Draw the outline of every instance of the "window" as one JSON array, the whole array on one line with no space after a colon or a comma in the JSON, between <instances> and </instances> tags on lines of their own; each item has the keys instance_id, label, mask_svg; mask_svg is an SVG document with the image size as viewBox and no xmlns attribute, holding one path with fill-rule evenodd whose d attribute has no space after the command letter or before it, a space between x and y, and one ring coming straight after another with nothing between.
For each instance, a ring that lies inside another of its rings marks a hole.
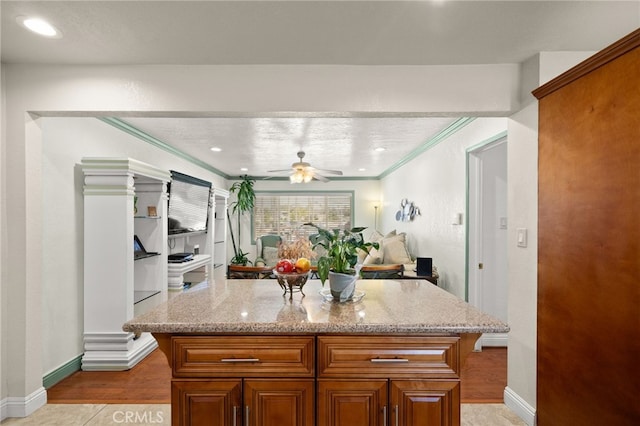
<instances>
[{"instance_id":1,"label":"window","mask_svg":"<svg viewBox=\"0 0 640 426\"><path fill-rule=\"evenodd\" d=\"M253 239L259 236L269 234L279 234L286 241L293 237L302 236L308 236L315 233L314 228L301 226L305 223L312 222L325 229L346 228L351 228L353 204L353 192L256 192L256 199L252 219Z\"/></svg>"}]
</instances>

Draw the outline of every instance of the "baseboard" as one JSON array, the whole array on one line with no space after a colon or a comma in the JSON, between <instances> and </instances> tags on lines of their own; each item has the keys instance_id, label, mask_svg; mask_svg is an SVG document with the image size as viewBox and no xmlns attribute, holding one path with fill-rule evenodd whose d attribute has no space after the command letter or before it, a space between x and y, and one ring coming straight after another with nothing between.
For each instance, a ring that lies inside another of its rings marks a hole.
<instances>
[{"instance_id":1,"label":"baseboard","mask_svg":"<svg viewBox=\"0 0 640 426\"><path fill-rule=\"evenodd\" d=\"M83 355L78 355L77 357L69 361L53 371L43 377L43 385L46 390L50 388L62 380L81 369L81 360Z\"/></svg>"},{"instance_id":2,"label":"baseboard","mask_svg":"<svg viewBox=\"0 0 640 426\"><path fill-rule=\"evenodd\" d=\"M2 400L0 404L0 421L10 417L18 417L20 418L28 416L47 403L47 394L45 388L42 387L26 397L8 397Z\"/></svg>"},{"instance_id":3,"label":"baseboard","mask_svg":"<svg viewBox=\"0 0 640 426\"><path fill-rule=\"evenodd\" d=\"M508 347L508 338L507 333L483 333L479 339L476 342L474 346L474 351L481 351L483 347Z\"/></svg>"},{"instance_id":4,"label":"baseboard","mask_svg":"<svg viewBox=\"0 0 640 426\"><path fill-rule=\"evenodd\" d=\"M535 426L535 409L517 394L513 390L507 386L504 392L504 401L505 405L515 413L529 426Z\"/></svg>"}]
</instances>

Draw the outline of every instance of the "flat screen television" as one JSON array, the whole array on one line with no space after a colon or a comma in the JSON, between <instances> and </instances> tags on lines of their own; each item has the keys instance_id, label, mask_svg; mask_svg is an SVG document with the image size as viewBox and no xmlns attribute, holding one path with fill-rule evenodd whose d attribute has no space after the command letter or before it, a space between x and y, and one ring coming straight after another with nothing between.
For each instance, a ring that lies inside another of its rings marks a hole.
<instances>
[{"instance_id":1,"label":"flat screen television","mask_svg":"<svg viewBox=\"0 0 640 426\"><path fill-rule=\"evenodd\" d=\"M168 234L172 235L192 233L206 232L207 228L211 188L211 183L176 171L171 171L172 178L168 188L169 195L168 216Z\"/></svg>"}]
</instances>

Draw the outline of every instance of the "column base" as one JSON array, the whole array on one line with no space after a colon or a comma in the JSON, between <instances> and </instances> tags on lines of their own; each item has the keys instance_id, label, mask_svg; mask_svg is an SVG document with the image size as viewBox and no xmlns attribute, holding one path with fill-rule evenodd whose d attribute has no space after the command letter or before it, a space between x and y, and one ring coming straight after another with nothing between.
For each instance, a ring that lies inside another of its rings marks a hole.
<instances>
[{"instance_id":1,"label":"column base","mask_svg":"<svg viewBox=\"0 0 640 426\"><path fill-rule=\"evenodd\" d=\"M135 340L133 333L123 333L85 333L84 337L85 345L85 352L82 358L82 370L87 371L122 371L130 369L138 363L159 346L151 334L147 333L143 333Z\"/></svg>"}]
</instances>

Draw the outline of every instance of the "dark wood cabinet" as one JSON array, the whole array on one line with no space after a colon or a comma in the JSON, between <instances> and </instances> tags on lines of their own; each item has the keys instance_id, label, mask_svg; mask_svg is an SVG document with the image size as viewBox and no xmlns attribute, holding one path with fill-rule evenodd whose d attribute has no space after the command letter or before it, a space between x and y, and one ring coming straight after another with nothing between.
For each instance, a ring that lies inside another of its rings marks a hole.
<instances>
[{"instance_id":1,"label":"dark wood cabinet","mask_svg":"<svg viewBox=\"0 0 640 426\"><path fill-rule=\"evenodd\" d=\"M237 423L249 426L266 426L270 425L287 426L310 426L314 424L315 389L315 379L291 379L287 380L275 379L247 379L244 383L244 400L243 423Z\"/></svg>"},{"instance_id":2,"label":"dark wood cabinet","mask_svg":"<svg viewBox=\"0 0 640 426\"><path fill-rule=\"evenodd\" d=\"M460 388L458 381L391 380L380 379L358 380L346 380L318 379L318 388L317 406L318 414L317 426L425 426L456 425L460 424L459 396Z\"/></svg>"},{"instance_id":3,"label":"dark wood cabinet","mask_svg":"<svg viewBox=\"0 0 640 426\"><path fill-rule=\"evenodd\" d=\"M465 346L459 336L417 335L275 335L271 336L203 335L173 335L155 334L161 348L168 355L172 368L172 426L226 425L232 426L458 426L460 422L460 358Z\"/></svg>"},{"instance_id":4,"label":"dark wood cabinet","mask_svg":"<svg viewBox=\"0 0 640 426\"><path fill-rule=\"evenodd\" d=\"M314 421L314 389L315 383L313 379L286 380L269 379L225 380L216 379L212 380L195 379L197 380L177 380L172 382L172 413L172 424L184 426L217 425L222 426L228 425L249 426L267 425L296 426L312 425Z\"/></svg>"},{"instance_id":5,"label":"dark wood cabinet","mask_svg":"<svg viewBox=\"0 0 640 426\"><path fill-rule=\"evenodd\" d=\"M537 332L537 423L541 426L565 424L598 425L637 425L640 421L639 386L636 373L640 350L638 335L640 328L638 272L640 268L640 72L640 29L534 91L539 101L538 313Z\"/></svg>"},{"instance_id":6,"label":"dark wood cabinet","mask_svg":"<svg viewBox=\"0 0 640 426\"><path fill-rule=\"evenodd\" d=\"M197 380L181 380L172 382L171 396L172 414L172 425L190 426L207 425L223 426L228 425L241 425L239 416L242 408L241 389L241 380L215 380L211 381Z\"/></svg>"},{"instance_id":7,"label":"dark wood cabinet","mask_svg":"<svg viewBox=\"0 0 640 426\"><path fill-rule=\"evenodd\" d=\"M390 382L390 410L391 420L388 424L395 426L421 426L444 425L460 425L460 383L456 381L399 381L395 380Z\"/></svg>"},{"instance_id":8,"label":"dark wood cabinet","mask_svg":"<svg viewBox=\"0 0 640 426\"><path fill-rule=\"evenodd\" d=\"M318 383L317 426L382 426L386 424L388 405L388 393L387 380L382 379L362 380L341 380L319 379Z\"/></svg>"},{"instance_id":9,"label":"dark wood cabinet","mask_svg":"<svg viewBox=\"0 0 640 426\"><path fill-rule=\"evenodd\" d=\"M444 336L318 336L318 426L334 426L369 425L413 426L460 425L459 337Z\"/></svg>"}]
</instances>

